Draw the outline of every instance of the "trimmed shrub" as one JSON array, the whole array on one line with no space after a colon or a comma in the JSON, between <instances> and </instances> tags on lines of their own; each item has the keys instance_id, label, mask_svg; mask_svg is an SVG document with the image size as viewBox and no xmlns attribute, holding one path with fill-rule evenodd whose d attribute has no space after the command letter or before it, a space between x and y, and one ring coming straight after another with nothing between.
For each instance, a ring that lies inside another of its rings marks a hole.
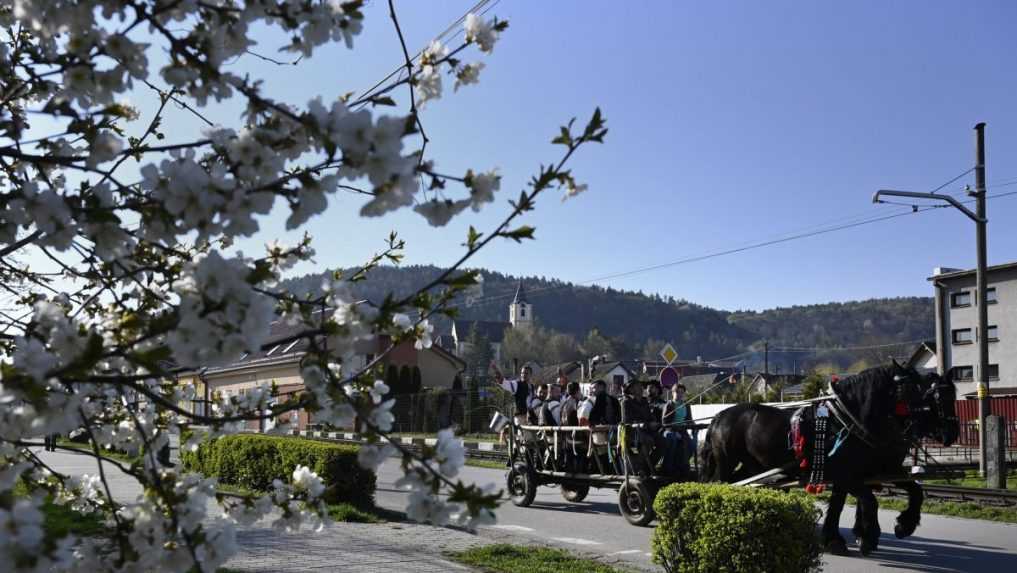
<instances>
[{"instance_id":1,"label":"trimmed shrub","mask_svg":"<svg viewBox=\"0 0 1017 573\"><path fill-rule=\"evenodd\" d=\"M801 492L789 492L716 484L682 483L665 487L657 494L654 506L659 522L652 539L653 561L661 565L670 573L699 573L719 571L768 573L777 571L792 573L818 571L821 566L821 546L815 527L820 515L813 498Z\"/></svg>"},{"instance_id":2,"label":"trimmed shrub","mask_svg":"<svg viewBox=\"0 0 1017 573\"><path fill-rule=\"evenodd\" d=\"M197 452L181 452L181 462L186 470L197 472L209 477L218 477L221 482L260 491L268 491L275 478L288 483L296 466L304 464L319 475L326 485L324 498L327 503L349 502L360 506L373 504L376 482L376 474L360 467L357 461L359 446L329 443L294 437L269 436L257 434L239 434L222 437L202 443ZM184 435L180 438L183 444L188 436Z\"/></svg>"}]
</instances>

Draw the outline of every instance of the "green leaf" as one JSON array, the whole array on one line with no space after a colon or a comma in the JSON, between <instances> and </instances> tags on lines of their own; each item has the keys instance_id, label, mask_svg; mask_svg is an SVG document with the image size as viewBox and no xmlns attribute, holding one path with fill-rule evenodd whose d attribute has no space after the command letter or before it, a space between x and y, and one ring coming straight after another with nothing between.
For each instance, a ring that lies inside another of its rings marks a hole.
<instances>
[{"instance_id":1,"label":"green leaf","mask_svg":"<svg viewBox=\"0 0 1017 573\"><path fill-rule=\"evenodd\" d=\"M535 227L524 225L510 231L502 232L501 236L520 242L524 239L534 239L534 235Z\"/></svg>"},{"instance_id":2,"label":"green leaf","mask_svg":"<svg viewBox=\"0 0 1017 573\"><path fill-rule=\"evenodd\" d=\"M471 251L475 246L477 242L484 234L479 232L471 225L468 232L468 237L466 245Z\"/></svg>"}]
</instances>

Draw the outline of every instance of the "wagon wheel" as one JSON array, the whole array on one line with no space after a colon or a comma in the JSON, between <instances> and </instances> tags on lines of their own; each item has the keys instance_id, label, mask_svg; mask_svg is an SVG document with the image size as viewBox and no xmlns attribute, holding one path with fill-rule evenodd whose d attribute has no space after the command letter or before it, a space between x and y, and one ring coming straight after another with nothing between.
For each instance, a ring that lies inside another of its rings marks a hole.
<instances>
[{"instance_id":1,"label":"wagon wheel","mask_svg":"<svg viewBox=\"0 0 1017 573\"><path fill-rule=\"evenodd\" d=\"M535 497L537 485L535 476L529 466L522 462L516 462L507 472L506 477L507 489L514 505L524 507L531 505Z\"/></svg>"},{"instance_id":2,"label":"wagon wheel","mask_svg":"<svg viewBox=\"0 0 1017 573\"><path fill-rule=\"evenodd\" d=\"M587 483L582 485L574 484L569 485L563 484L561 486L561 492L562 496L566 501L573 502L581 502L587 497L590 487Z\"/></svg>"},{"instance_id":3,"label":"wagon wheel","mask_svg":"<svg viewBox=\"0 0 1017 573\"><path fill-rule=\"evenodd\" d=\"M619 488L619 508L622 514L629 523L639 526L646 526L654 519L655 515L653 508L654 497L650 489L644 481L634 478L630 478Z\"/></svg>"}]
</instances>

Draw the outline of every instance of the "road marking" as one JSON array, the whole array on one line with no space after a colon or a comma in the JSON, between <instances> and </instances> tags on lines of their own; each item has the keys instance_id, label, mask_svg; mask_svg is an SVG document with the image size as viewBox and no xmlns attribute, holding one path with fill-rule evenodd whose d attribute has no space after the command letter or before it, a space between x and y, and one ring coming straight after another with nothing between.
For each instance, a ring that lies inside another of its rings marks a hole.
<instances>
[{"instance_id":1,"label":"road marking","mask_svg":"<svg viewBox=\"0 0 1017 573\"><path fill-rule=\"evenodd\" d=\"M571 544L578 545L600 545L600 542L580 538L561 537L557 538L551 538L555 541Z\"/></svg>"},{"instance_id":2,"label":"road marking","mask_svg":"<svg viewBox=\"0 0 1017 573\"><path fill-rule=\"evenodd\" d=\"M607 555L623 555L637 553L642 553L640 552L642 551L633 549L634 550L623 550L610 553Z\"/></svg>"},{"instance_id":3,"label":"road marking","mask_svg":"<svg viewBox=\"0 0 1017 573\"><path fill-rule=\"evenodd\" d=\"M502 524L498 525L493 525L489 528L499 529L508 531L531 532L536 531L533 529L525 526L513 525Z\"/></svg>"}]
</instances>

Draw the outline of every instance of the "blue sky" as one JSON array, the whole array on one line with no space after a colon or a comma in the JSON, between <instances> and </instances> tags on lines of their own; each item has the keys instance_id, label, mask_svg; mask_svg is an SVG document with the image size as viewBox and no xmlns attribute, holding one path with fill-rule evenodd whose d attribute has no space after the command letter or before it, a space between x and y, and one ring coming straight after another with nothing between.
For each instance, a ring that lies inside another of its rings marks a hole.
<instances>
[{"instance_id":1,"label":"blue sky","mask_svg":"<svg viewBox=\"0 0 1017 573\"><path fill-rule=\"evenodd\" d=\"M848 4L794 2L534 2L502 0L492 12L512 23L490 58L471 51L466 59L486 61L480 84L447 95L424 110L423 119L432 143L427 150L443 173L498 167L504 177L498 201L479 214L467 212L439 231L408 210L382 220L357 217L362 198L340 194L307 228L316 237L317 265L299 271L358 264L380 247L391 228L408 240L407 263L449 264L458 258L467 227L493 228L532 172L560 153L548 142L562 122L602 107L610 129L605 145L582 150L571 167L590 192L562 204L557 194L546 195L524 222L537 227L537 242L496 244L470 264L513 274L546 276L577 282L770 239L850 218L886 215L902 208L870 203L876 188L930 190L973 165L973 125L987 122L989 184L1017 181L1017 75L1015 71L1017 3L856 2ZM942 209L815 237L600 282L619 288L657 292L724 309L753 309L875 297L932 294L926 279L934 266L974 266L974 225L954 210ZM384 1L367 6L365 28L355 53L336 47L285 69L245 57L235 68L267 76L267 94L301 103L320 93L327 99L371 85L399 64L401 57ZM472 2L397 2L411 51L417 49L467 9ZM989 263L1017 260L1016 195L989 201ZM240 245L251 255L270 237L290 238L282 228L286 213L279 209L264 221L262 234ZM181 139L197 127L185 113L176 112L166 126L170 141ZM283 38L261 33L261 52L271 54ZM235 109L209 110L221 123L236 125ZM959 192L971 175L943 191ZM1017 191L1015 184L989 192Z\"/></svg>"}]
</instances>

